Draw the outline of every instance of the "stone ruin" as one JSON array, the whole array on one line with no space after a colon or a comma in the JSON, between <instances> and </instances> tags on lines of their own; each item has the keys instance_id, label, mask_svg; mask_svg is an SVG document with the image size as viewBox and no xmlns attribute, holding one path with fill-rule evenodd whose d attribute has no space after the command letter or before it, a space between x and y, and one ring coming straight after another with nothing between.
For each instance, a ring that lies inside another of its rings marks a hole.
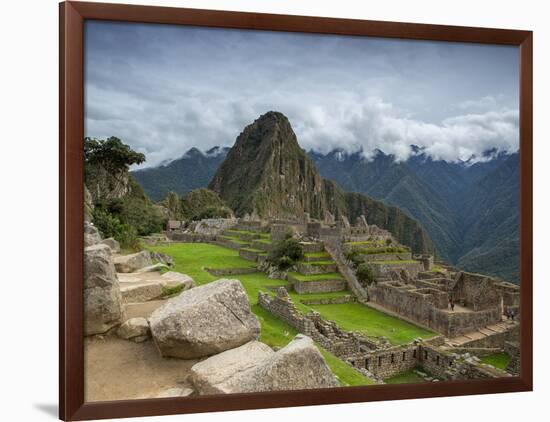
<instances>
[{"instance_id":1,"label":"stone ruin","mask_svg":"<svg viewBox=\"0 0 550 422\"><path fill-rule=\"evenodd\" d=\"M260 291L258 295L258 305L287 323L302 333L310 337L324 348L332 353L339 358L346 359L359 353L364 350L380 347L379 343L363 337L356 333L344 330L337 326L334 322L325 320L317 312L312 312L308 314L304 314L297 309L288 294L287 290L283 287L278 287L274 296Z\"/></svg>"}]
</instances>

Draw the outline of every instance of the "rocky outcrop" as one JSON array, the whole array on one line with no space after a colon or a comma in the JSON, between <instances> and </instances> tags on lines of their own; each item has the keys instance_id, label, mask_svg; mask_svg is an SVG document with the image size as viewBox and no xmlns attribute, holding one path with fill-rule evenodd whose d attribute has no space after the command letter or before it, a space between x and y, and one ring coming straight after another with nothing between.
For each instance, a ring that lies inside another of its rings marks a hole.
<instances>
[{"instance_id":1,"label":"rocky outcrop","mask_svg":"<svg viewBox=\"0 0 550 422\"><path fill-rule=\"evenodd\" d=\"M84 309L85 335L90 335L103 333L120 324L123 319L123 309L119 285L111 255L111 249L106 245L98 244L84 248Z\"/></svg>"},{"instance_id":2,"label":"rocky outcrop","mask_svg":"<svg viewBox=\"0 0 550 422\"><path fill-rule=\"evenodd\" d=\"M142 251L133 254L116 256L114 260L115 267L117 272L124 273L128 273L137 271L145 267L151 266L153 264L150 253L147 251Z\"/></svg>"},{"instance_id":3,"label":"rocky outcrop","mask_svg":"<svg viewBox=\"0 0 550 422\"><path fill-rule=\"evenodd\" d=\"M150 324L153 338L161 354L166 357L174 357L189 359L204 357L237 347L259 337L260 329L259 322L251 311L246 293L238 280L221 279L214 282L185 291L178 296L169 300L151 315Z\"/></svg>"},{"instance_id":4,"label":"rocky outcrop","mask_svg":"<svg viewBox=\"0 0 550 422\"><path fill-rule=\"evenodd\" d=\"M84 246L86 247L95 245L101 242L102 241L101 236L98 230L93 224L88 221L84 221Z\"/></svg>"},{"instance_id":5,"label":"rocky outcrop","mask_svg":"<svg viewBox=\"0 0 550 422\"><path fill-rule=\"evenodd\" d=\"M312 340L308 337L300 334L284 348L276 352L271 351L267 346L252 342L240 347L209 358L193 366L191 372L191 380L200 394L236 393L270 391L312 389L336 387L340 385Z\"/></svg>"},{"instance_id":6,"label":"rocky outcrop","mask_svg":"<svg viewBox=\"0 0 550 422\"><path fill-rule=\"evenodd\" d=\"M101 243L102 243L110 247L112 253L119 253L120 251L120 245L118 241L111 237L111 238L104 239Z\"/></svg>"},{"instance_id":7,"label":"rocky outcrop","mask_svg":"<svg viewBox=\"0 0 550 422\"><path fill-rule=\"evenodd\" d=\"M150 337L150 332L149 325L146 319L141 317L128 319L119 327L117 331L117 335L121 338L134 341L135 342L142 342L146 340Z\"/></svg>"}]
</instances>

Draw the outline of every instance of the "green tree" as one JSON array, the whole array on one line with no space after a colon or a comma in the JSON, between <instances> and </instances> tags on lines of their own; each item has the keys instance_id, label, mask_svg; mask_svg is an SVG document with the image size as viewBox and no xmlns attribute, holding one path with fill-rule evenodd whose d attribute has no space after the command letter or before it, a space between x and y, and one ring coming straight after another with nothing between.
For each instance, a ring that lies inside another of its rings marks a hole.
<instances>
[{"instance_id":1,"label":"green tree","mask_svg":"<svg viewBox=\"0 0 550 422\"><path fill-rule=\"evenodd\" d=\"M364 263L362 263L357 267L356 274L358 281L362 284L367 286L377 282L373 272L371 268L368 264Z\"/></svg>"},{"instance_id":2,"label":"green tree","mask_svg":"<svg viewBox=\"0 0 550 422\"><path fill-rule=\"evenodd\" d=\"M107 171L113 175L122 171L128 171L130 166L134 164L140 164L145 162L145 155L132 150L129 145L124 144L118 137L110 137L105 140L86 137L84 140L84 158L85 162L88 166L101 165Z\"/></svg>"},{"instance_id":3,"label":"green tree","mask_svg":"<svg viewBox=\"0 0 550 422\"><path fill-rule=\"evenodd\" d=\"M285 270L289 268L304 257L303 249L298 240L289 234L282 240L275 243L274 247L268 256L268 261L279 268L281 270Z\"/></svg>"}]
</instances>

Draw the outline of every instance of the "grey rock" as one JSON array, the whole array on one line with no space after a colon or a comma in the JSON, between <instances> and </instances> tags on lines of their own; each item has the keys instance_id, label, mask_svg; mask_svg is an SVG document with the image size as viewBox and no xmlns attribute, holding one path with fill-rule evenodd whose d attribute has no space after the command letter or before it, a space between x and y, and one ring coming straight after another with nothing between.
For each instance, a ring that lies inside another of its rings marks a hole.
<instances>
[{"instance_id":1,"label":"grey rock","mask_svg":"<svg viewBox=\"0 0 550 422\"><path fill-rule=\"evenodd\" d=\"M101 334L120 324L123 317L123 309L121 305L121 298L118 286L113 286L109 288L92 287L84 290L84 302L85 322L84 327L85 335Z\"/></svg>"},{"instance_id":2,"label":"grey rock","mask_svg":"<svg viewBox=\"0 0 550 422\"><path fill-rule=\"evenodd\" d=\"M125 273L134 272L145 267L153 265L149 251L141 251L133 254L116 256L114 260L115 266L117 272Z\"/></svg>"},{"instance_id":3,"label":"grey rock","mask_svg":"<svg viewBox=\"0 0 550 422\"><path fill-rule=\"evenodd\" d=\"M142 317L127 319L117 330L117 334L120 338L128 340L132 340L136 342L141 342L146 340L150 336L150 332L149 325L146 319Z\"/></svg>"},{"instance_id":4,"label":"grey rock","mask_svg":"<svg viewBox=\"0 0 550 422\"><path fill-rule=\"evenodd\" d=\"M150 320L152 335L161 354L166 357L176 357L187 359L204 357L237 347L259 337L260 325L250 308L246 293L238 280L221 279L211 283L182 292L179 296L170 299L152 314Z\"/></svg>"},{"instance_id":5,"label":"grey rock","mask_svg":"<svg viewBox=\"0 0 550 422\"><path fill-rule=\"evenodd\" d=\"M167 287L173 287L180 284L184 285L184 291L194 287L194 283L193 279L189 276L185 274L173 271L168 271L162 275L162 278L166 280L164 285Z\"/></svg>"},{"instance_id":6,"label":"grey rock","mask_svg":"<svg viewBox=\"0 0 550 422\"><path fill-rule=\"evenodd\" d=\"M158 252L152 251L154 252L149 252L151 253L151 257L153 260L166 265L169 266L173 266L174 264L173 259L171 256Z\"/></svg>"},{"instance_id":7,"label":"grey rock","mask_svg":"<svg viewBox=\"0 0 550 422\"><path fill-rule=\"evenodd\" d=\"M85 335L90 335L103 333L119 324L123 318L124 313L118 279L117 279L111 255L110 248L106 245L98 244L84 249L84 326Z\"/></svg>"},{"instance_id":8,"label":"grey rock","mask_svg":"<svg viewBox=\"0 0 550 422\"><path fill-rule=\"evenodd\" d=\"M86 247L94 245L100 243L102 239L100 234L97 228L90 222L85 220L84 225L84 246Z\"/></svg>"},{"instance_id":9,"label":"grey rock","mask_svg":"<svg viewBox=\"0 0 550 422\"><path fill-rule=\"evenodd\" d=\"M117 253L120 252L120 245L118 241L111 237L111 238L104 239L101 243L106 245L110 247L110 248L113 253Z\"/></svg>"},{"instance_id":10,"label":"grey rock","mask_svg":"<svg viewBox=\"0 0 550 422\"><path fill-rule=\"evenodd\" d=\"M257 365L235 371L233 375L218 383L205 384L204 382L197 382L197 370L192 369L192 380L201 388L200 393L207 394L213 391L220 393L237 393L271 391L312 389L336 387L340 385L331 371L311 338L303 335L298 335L287 346L272 354L266 353L266 357L258 360ZM205 363L201 362L206 367L211 366ZM238 362L234 365L238 369ZM239 358L240 353L234 356ZM212 379L216 380L215 374Z\"/></svg>"},{"instance_id":11,"label":"grey rock","mask_svg":"<svg viewBox=\"0 0 550 422\"><path fill-rule=\"evenodd\" d=\"M84 288L99 287L103 288L110 287L115 284L118 284L110 248L106 245L98 244L84 248Z\"/></svg>"},{"instance_id":12,"label":"grey rock","mask_svg":"<svg viewBox=\"0 0 550 422\"><path fill-rule=\"evenodd\" d=\"M194 365L191 369L190 379L196 389L201 394L215 394L224 393L226 388L225 383L238 373L255 367L263 361L275 353L270 347L265 344L258 341L250 341L242 346L222 352Z\"/></svg>"}]
</instances>

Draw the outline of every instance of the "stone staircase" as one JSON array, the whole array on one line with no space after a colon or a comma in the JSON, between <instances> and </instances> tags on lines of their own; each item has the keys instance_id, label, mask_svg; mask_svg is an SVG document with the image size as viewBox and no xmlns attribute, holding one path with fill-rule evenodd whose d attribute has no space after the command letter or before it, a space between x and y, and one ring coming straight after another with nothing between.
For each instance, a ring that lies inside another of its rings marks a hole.
<instances>
[{"instance_id":1,"label":"stone staircase","mask_svg":"<svg viewBox=\"0 0 550 422\"><path fill-rule=\"evenodd\" d=\"M498 338L506 335L510 330L517 329L519 323L508 321L502 321L502 322L484 327L474 331L469 332L453 338L446 340L445 344L450 347L464 347L491 342L492 338Z\"/></svg>"}]
</instances>

